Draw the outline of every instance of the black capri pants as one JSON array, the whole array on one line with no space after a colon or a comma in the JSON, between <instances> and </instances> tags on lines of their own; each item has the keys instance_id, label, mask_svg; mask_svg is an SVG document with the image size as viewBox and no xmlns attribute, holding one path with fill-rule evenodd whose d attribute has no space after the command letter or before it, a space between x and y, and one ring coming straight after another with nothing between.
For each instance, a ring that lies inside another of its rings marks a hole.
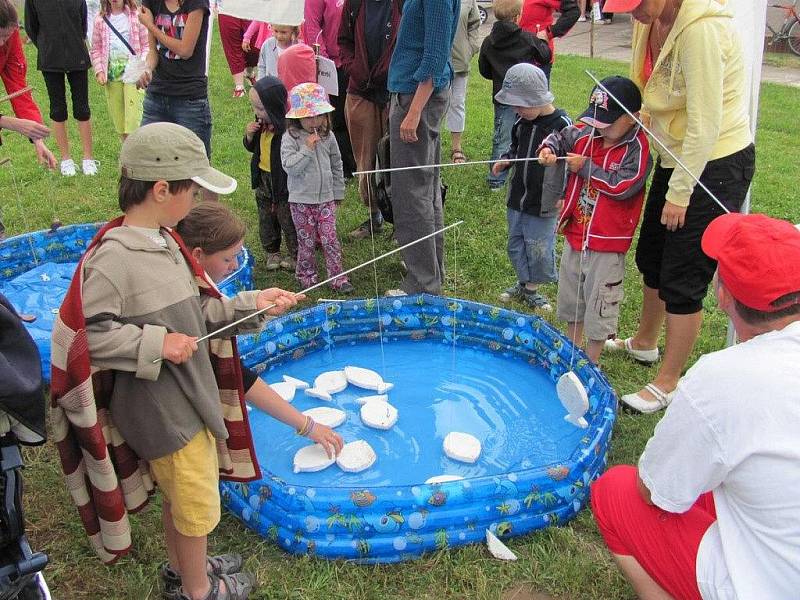
<instances>
[{"instance_id":1,"label":"black capri pants","mask_svg":"<svg viewBox=\"0 0 800 600\"><path fill-rule=\"evenodd\" d=\"M88 94L88 70L62 72L46 71L42 72L49 98L50 106L49 115L51 120L55 122L64 122L68 118L66 98L66 86L65 79L69 82L72 104L72 117L78 121L88 121L90 117L90 108Z\"/></svg>"},{"instance_id":2,"label":"black capri pants","mask_svg":"<svg viewBox=\"0 0 800 600\"><path fill-rule=\"evenodd\" d=\"M694 188L686 214L684 226L673 232L668 230L660 221L673 169L663 168L659 160L656 166L647 201L636 251L636 263L646 286L659 291L659 298L665 302L667 312L673 314L692 314L700 311L718 263L704 254L701 248L701 237L712 220L725 212L699 185ZM753 144L725 157L709 161L700 177L700 181L732 212L739 212L747 194L755 170L755 150Z\"/></svg>"}]
</instances>

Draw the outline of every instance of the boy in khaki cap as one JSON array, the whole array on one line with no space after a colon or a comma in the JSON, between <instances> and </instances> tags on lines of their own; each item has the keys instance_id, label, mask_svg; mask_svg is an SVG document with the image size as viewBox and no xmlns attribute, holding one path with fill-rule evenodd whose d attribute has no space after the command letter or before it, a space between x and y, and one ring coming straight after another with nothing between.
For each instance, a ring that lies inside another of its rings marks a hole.
<instances>
[{"instance_id":1,"label":"boy in khaki cap","mask_svg":"<svg viewBox=\"0 0 800 600\"><path fill-rule=\"evenodd\" d=\"M210 166L202 141L188 129L171 123L155 123L140 128L124 142L120 156L119 205L124 215L101 229L84 257L62 308L63 321L53 335L63 334L65 326L79 333L81 310L93 373L94 399L99 411L107 399L110 417L102 428L116 429L132 452L149 464L150 473L163 492L163 519L169 563L161 569L165 597L180 599L246 599L253 585L253 577L240 571L243 559L236 555L206 558L207 537L220 519L219 469L236 476L244 447L235 428L227 429L226 422L241 421L248 442L247 420L239 412L243 406L230 401L242 387L235 341L220 339L198 343L197 339L254 311L276 304L268 313L278 315L298 302L293 294L277 289L243 292L231 299L222 299L205 278L178 236L170 230L187 214L202 187L220 195L235 191L236 181ZM76 385L74 347L69 348L70 362L55 358L54 392L56 402L63 407ZM101 527L102 549L119 556L129 550L130 540L115 547L116 531L104 530L103 506L95 507ZM265 316L248 320L227 335L261 328ZM96 368L113 371L113 383L99 389ZM125 484L124 464L113 464L120 483ZM259 469L249 464L240 480L250 479ZM62 369L74 386L71 391L62 383ZM121 486L128 508L131 485ZM92 484L107 492L107 480ZM117 520L121 527L127 526L127 517ZM84 426L69 415L73 426ZM226 401L224 420L221 399Z\"/></svg>"}]
</instances>

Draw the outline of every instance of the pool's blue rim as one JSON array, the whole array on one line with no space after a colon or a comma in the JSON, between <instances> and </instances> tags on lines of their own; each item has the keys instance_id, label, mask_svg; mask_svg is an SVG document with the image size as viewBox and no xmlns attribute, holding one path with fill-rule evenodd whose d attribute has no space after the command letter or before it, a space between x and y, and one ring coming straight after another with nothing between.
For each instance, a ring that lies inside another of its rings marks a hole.
<instances>
[{"instance_id":1,"label":"pool's blue rim","mask_svg":"<svg viewBox=\"0 0 800 600\"><path fill-rule=\"evenodd\" d=\"M587 448L592 451L601 442L606 432L603 421L612 421L611 426L612 434L618 403L618 399L612 386L601 370L591 363L583 350L576 347L575 364L582 358L588 362L580 370L587 370L612 392L612 406L605 408L611 410L611 416L605 410L596 412L585 431L595 430L597 432ZM460 302L477 307L490 310L500 308L501 314L539 321L548 332L566 344L572 344L568 338L548 322L537 315L523 313L474 301L450 297L435 296L428 294L420 294L397 298L385 298L375 299L383 306L399 299L406 302L417 297ZM530 468L504 472L503 475L513 474L528 477L547 476L548 469L568 463L571 471L577 467L583 467L590 462L591 452L583 459L575 459L586 451L576 447L566 460ZM298 315L310 315L332 304L341 305L353 304L373 299L368 297L359 299L351 299L341 302L324 302L280 317L269 322L274 323L287 321ZM286 485L299 490L362 490L364 485L322 486L318 485L308 485L286 482ZM369 489L394 489L392 488L432 485L420 482L415 484L391 485L369 485ZM493 480L497 474L464 479L478 484ZM268 469L262 467L262 482L273 476L277 477ZM576 371L583 384L587 384L583 377Z\"/></svg>"}]
</instances>

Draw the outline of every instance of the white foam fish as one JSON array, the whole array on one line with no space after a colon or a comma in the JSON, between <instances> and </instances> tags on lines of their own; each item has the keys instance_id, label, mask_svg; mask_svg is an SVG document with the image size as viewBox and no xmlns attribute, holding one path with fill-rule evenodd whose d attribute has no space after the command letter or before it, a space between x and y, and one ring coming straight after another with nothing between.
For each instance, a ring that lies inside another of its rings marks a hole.
<instances>
[{"instance_id":1,"label":"white foam fish","mask_svg":"<svg viewBox=\"0 0 800 600\"><path fill-rule=\"evenodd\" d=\"M324 425L331 428L334 428L342 424L346 419L346 413L339 409L321 406L323 407L317 407L303 411L302 414L310 417L317 423Z\"/></svg>"},{"instance_id":2,"label":"white foam fish","mask_svg":"<svg viewBox=\"0 0 800 600\"><path fill-rule=\"evenodd\" d=\"M364 404L360 410L360 414L362 422L369 427L377 429L387 430L394 426L398 419L398 410L393 406L387 402L379 400L374 400Z\"/></svg>"},{"instance_id":3,"label":"white foam fish","mask_svg":"<svg viewBox=\"0 0 800 600\"><path fill-rule=\"evenodd\" d=\"M384 394L380 395L375 395L367 396L356 398L356 403L363 405L369 402L388 402L388 395Z\"/></svg>"},{"instance_id":4,"label":"white foam fish","mask_svg":"<svg viewBox=\"0 0 800 600\"><path fill-rule=\"evenodd\" d=\"M329 402L332 402L333 398L327 391L315 388L309 388L304 390L306 395Z\"/></svg>"},{"instance_id":5,"label":"white foam fish","mask_svg":"<svg viewBox=\"0 0 800 600\"><path fill-rule=\"evenodd\" d=\"M377 372L364 368L351 366L347 366L344 370L345 377L349 383L358 387L365 389L376 391L380 394L384 394L395 386L390 383L384 382L382 377Z\"/></svg>"},{"instance_id":6,"label":"white foam fish","mask_svg":"<svg viewBox=\"0 0 800 600\"><path fill-rule=\"evenodd\" d=\"M315 377L314 384L314 388L323 390L331 394L340 392L346 388L348 382L343 371L327 371Z\"/></svg>"},{"instance_id":7,"label":"white foam fish","mask_svg":"<svg viewBox=\"0 0 800 600\"><path fill-rule=\"evenodd\" d=\"M564 418L568 422L580 428L588 428L588 423L584 417L589 408L589 400L586 390L574 371L569 371L560 376L557 382L556 388L559 399L562 405L568 413Z\"/></svg>"},{"instance_id":8,"label":"white foam fish","mask_svg":"<svg viewBox=\"0 0 800 600\"><path fill-rule=\"evenodd\" d=\"M337 465L345 472L357 473L365 470L372 466L377 459L377 455L369 444L363 440L358 440L344 445L336 460Z\"/></svg>"},{"instance_id":9,"label":"white foam fish","mask_svg":"<svg viewBox=\"0 0 800 600\"><path fill-rule=\"evenodd\" d=\"M494 557L503 560L508 560L513 561L517 560L517 556L501 541L488 529L486 531L486 540L489 551Z\"/></svg>"},{"instance_id":10,"label":"white foam fish","mask_svg":"<svg viewBox=\"0 0 800 600\"><path fill-rule=\"evenodd\" d=\"M295 385L289 382L283 381L270 384L269 383L269 387L286 401L290 403L293 401L295 395L296 389Z\"/></svg>"},{"instance_id":11,"label":"white foam fish","mask_svg":"<svg viewBox=\"0 0 800 600\"><path fill-rule=\"evenodd\" d=\"M481 443L476 437L466 433L460 432L451 432L445 438L443 442L443 450L448 457L454 460L467 463L475 463L479 458L481 451Z\"/></svg>"},{"instance_id":12,"label":"white foam fish","mask_svg":"<svg viewBox=\"0 0 800 600\"><path fill-rule=\"evenodd\" d=\"M329 458L324 448L321 444L313 444L302 448L295 453L293 464L294 473L307 472L315 472L320 471L332 465L336 460L336 458Z\"/></svg>"},{"instance_id":13,"label":"white foam fish","mask_svg":"<svg viewBox=\"0 0 800 600\"><path fill-rule=\"evenodd\" d=\"M308 383L304 381L287 375L283 375L283 379L285 382L293 384L296 389L304 390L310 387Z\"/></svg>"},{"instance_id":14,"label":"white foam fish","mask_svg":"<svg viewBox=\"0 0 800 600\"><path fill-rule=\"evenodd\" d=\"M426 484L435 484L444 483L462 480L464 479L464 477L455 475L441 475L437 476L431 477L424 482Z\"/></svg>"}]
</instances>

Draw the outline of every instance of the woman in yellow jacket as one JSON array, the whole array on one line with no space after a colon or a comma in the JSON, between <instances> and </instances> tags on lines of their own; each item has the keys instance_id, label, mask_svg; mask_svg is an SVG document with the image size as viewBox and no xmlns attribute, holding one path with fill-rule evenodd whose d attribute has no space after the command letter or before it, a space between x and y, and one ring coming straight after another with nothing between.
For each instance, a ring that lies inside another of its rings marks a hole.
<instances>
[{"instance_id":1,"label":"woman in yellow jacket","mask_svg":"<svg viewBox=\"0 0 800 600\"><path fill-rule=\"evenodd\" d=\"M643 306L638 330L632 338L608 341L607 349L625 351L640 362L652 363L659 359L657 340L666 319L666 338L663 360L656 378L639 392L622 396L622 402L638 412L654 412L667 407L699 333L702 320L702 303L717 265L701 251L700 240L708 224L725 211L661 148L663 143L731 212L739 212L754 174L755 154L745 99L746 87L740 43L734 29L732 14L724 7L725 0L608 0L604 10L614 12L631 12L634 19L631 76L643 92L643 118L648 119L657 143L650 144L659 154L645 210L636 253L636 264L643 277Z\"/></svg>"}]
</instances>

